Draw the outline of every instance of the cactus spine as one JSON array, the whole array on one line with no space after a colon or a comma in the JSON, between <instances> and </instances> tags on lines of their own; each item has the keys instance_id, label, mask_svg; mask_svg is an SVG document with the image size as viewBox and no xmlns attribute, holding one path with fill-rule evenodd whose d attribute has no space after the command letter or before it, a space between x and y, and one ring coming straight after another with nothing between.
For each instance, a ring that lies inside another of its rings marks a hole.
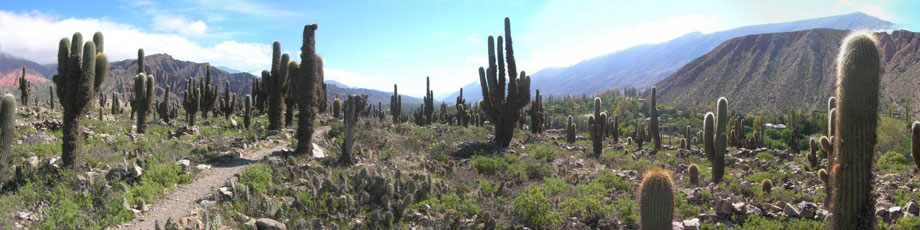
<instances>
[{"instance_id":1,"label":"cactus spine","mask_svg":"<svg viewBox=\"0 0 920 230\"><path fill-rule=\"evenodd\" d=\"M30 96L31 88L31 84L26 78L26 68L24 65L21 70L21 76L18 80L19 87L21 95L20 100L20 104L23 106L28 106L28 104Z\"/></svg>"},{"instance_id":2,"label":"cactus spine","mask_svg":"<svg viewBox=\"0 0 920 230\"><path fill-rule=\"evenodd\" d=\"M312 141L314 130L313 124L317 113L317 107L322 107L325 102L325 91L318 88L323 84L323 60L315 53L315 32L318 28L317 24L311 24L304 27L302 39L301 56L301 64L300 69L292 82L293 82L296 93L297 107L299 110L297 116L297 128L295 136L298 141L295 150L296 154L312 154Z\"/></svg>"},{"instance_id":3,"label":"cactus spine","mask_svg":"<svg viewBox=\"0 0 920 230\"><path fill-rule=\"evenodd\" d=\"M830 176L830 186L833 190L830 210L833 216L828 227L835 229L871 229L875 227L874 202L872 198L872 174L873 158L877 141L876 131L880 78L880 58L878 48L872 35L857 33L846 38L841 46L837 61L837 96L835 131L833 148L835 161Z\"/></svg>"},{"instance_id":4,"label":"cactus spine","mask_svg":"<svg viewBox=\"0 0 920 230\"><path fill-rule=\"evenodd\" d=\"M667 171L659 168L655 168L645 173L639 189L640 193L639 203L640 219L640 225L641 229L671 229L674 207L674 188L670 173Z\"/></svg>"},{"instance_id":5,"label":"cactus spine","mask_svg":"<svg viewBox=\"0 0 920 230\"><path fill-rule=\"evenodd\" d=\"M589 116L588 121L588 131L592 139L593 149L594 155L599 157L603 151L603 147L604 143L606 126L607 120L607 116L606 112L601 112L601 105L602 101L599 97L595 97L594 102L594 115Z\"/></svg>"},{"instance_id":6,"label":"cactus spine","mask_svg":"<svg viewBox=\"0 0 920 230\"><path fill-rule=\"evenodd\" d=\"M656 95L657 87L651 87L651 93L649 113L650 115L649 129L649 133L653 141L654 150L661 150L661 138L659 130L658 109L657 110Z\"/></svg>"},{"instance_id":7,"label":"cactus spine","mask_svg":"<svg viewBox=\"0 0 920 230\"><path fill-rule=\"evenodd\" d=\"M576 138L576 125L574 121L574 119L570 114L567 118L566 125L566 141L571 144L575 142Z\"/></svg>"},{"instance_id":8,"label":"cactus spine","mask_svg":"<svg viewBox=\"0 0 920 230\"><path fill-rule=\"evenodd\" d=\"M58 60L58 72L52 78L57 87L57 94L64 109L62 147L62 159L64 167L73 168L79 167L79 158L81 146L80 140L82 135L82 119L88 111L87 105L92 101L99 91L109 66L107 58L102 49L103 45L102 33L98 32L94 36L93 42L87 42L82 45L83 41L81 33L75 33L72 40L63 37L59 43Z\"/></svg>"},{"instance_id":9,"label":"cactus spine","mask_svg":"<svg viewBox=\"0 0 920 230\"><path fill-rule=\"evenodd\" d=\"M146 129L146 115L153 107L153 101L155 100L154 87L154 80L152 76L148 76L144 73L140 73L135 78L135 85L134 89L136 97L134 102L135 104L135 110L137 114L137 133L145 133Z\"/></svg>"},{"instance_id":10,"label":"cactus spine","mask_svg":"<svg viewBox=\"0 0 920 230\"><path fill-rule=\"evenodd\" d=\"M520 117L523 108L530 102L530 77L523 71L518 74L513 52L509 18L504 19L504 37L499 36L496 43L492 36L488 36L488 50L489 64L488 69L480 67L479 72L483 99L483 103L481 107L489 121L495 126L494 133L494 139L502 148L507 148L513 136L514 127ZM503 38L506 57L503 57ZM506 72L509 78L506 84Z\"/></svg>"}]
</instances>

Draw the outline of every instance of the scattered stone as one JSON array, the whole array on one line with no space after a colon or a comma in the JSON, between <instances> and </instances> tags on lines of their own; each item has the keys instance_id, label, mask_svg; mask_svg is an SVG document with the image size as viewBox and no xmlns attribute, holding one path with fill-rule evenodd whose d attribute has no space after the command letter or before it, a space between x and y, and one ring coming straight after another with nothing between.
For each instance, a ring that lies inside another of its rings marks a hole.
<instances>
[{"instance_id":1,"label":"scattered stone","mask_svg":"<svg viewBox=\"0 0 920 230\"><path fill-rule=\"evenodd\" d=\"M182 227L177 223L173 221L172 217L169 217L164 225L164 230L182 230Z\"/></svg>"},{"instance_id":2,"label":"scattered stone","mask_svg":"<svg viewBox=\"0 0 920 230\"><path fill-rule=\"evenodd\" d=\"M315 143L312 143L313 147L312 149L313 153L312 154L314 158L325 158L326 156L324 149Z\"/></svg>"},{"instance_id":3,"label":"scattered stone","mask_svg":"<svg viewBox=\"0 0 920 230\"><path fill-rule=\"evenodd\" d=\"M183 228L184 229L204 229L204 224L197 217L193 216L185 216L180 219L180 224Z\"/></svg>"},{"instance_id":4,"label":"scattered stone","mask_svg":"<svg viewBox=\"0 0 920 230\"><path fill-rule=\"evenodd\" d=\"M733 207L731 202L725 199L717 201L715 205L715 207L716 215L722 218L728 219L732 215L733 211Z\"/></svg>"},{"instance_id":5,"label":"scattered stone","mask_svg":"<svg viewBox=\"0 0 920 230\"><path fill-rule=\"evenodd\" d=\"M211 165L207 164L198 164L196 167L199 171L208 170L211 168Z\"/></svg>"},{"instance_id":6,"label":"scattered stone","mask_svg":"<svg viewBox=\"0 0 920 230\"><path fill-rule=\"evenodd\" d=\"M285 230L286 228L284 224L275 220L266 218L261 218L255 221L256 229L259 230Z\"/></svg>"},{"instance_id":7,"label":"scattered stone","mask_svg":"<svg viewBox=\"0 0 920 230\"><path fill-rule=\"evenodd\" d=\"M190 170L191 163L190 160L184 159L180 160L175 163L179 165L182 167L183 172L188 173Z\"/></svg>"},{"instance_id":8,"label":"scattered stone","mask_svg":"<svg viewBox=\"0 0 920 230\"><path fill-rule=\"evenodd\" d=\"M800 215L800 211L794 206L788 203L785 203L784 208L784 213L789 217L799 217Z\"/></svg>"},{"instance_id":9,"label":"scattered stone","mask_svg":"<svg viewBox=\"0 0 920 230\"><path fill-rule=\"evenodd\" d=\"M691 219L682 221L682 226L684 230L699 230L700 228L700 219L698 218L695 218Z\"/></svg>"},{"instance_id":10,"label":"scattered stone","mask_svg":"<svg viewBox=\"0 0 920 230\"><path fill-rule=\"evenodd\" d=\"M910 200L905 206L902 210L908 213L912 214L916 216L920 216L920 205L914 200Z\"/></svg>"},{"instance_id":11,"label":"scattered stone","mask_svg":"<svg viewBox=\"0 0 920 230\"><path fill-rule=\"evenodd\" d=\"M876 209L875 214L876 216L881 218L886 222L890 222L889 214L888 209L887 209L879 207L877 208Z\"/></svg>"},{"instance_id":12,"label":"scattered stone","mask_svg":"<svg viewBox=\"0 0 920 230\"><path fill-rule=\"evenodd\" d=\"M799 203L798 202L797 207L800 211L798 216L805 218L814 219L815 216L818 209L818 206L814 203L812 203L803 201Z\"/></svg>"},{"instance_id":13,"label":"scattered stone","mask_svg":"<svg viewBox=\"0 0 920 230\"><path fill-rule=\"evenodd\" d=\"M891 220L895 220L903 216L903 211L902 213L901 207L892 207L888 209L889 217Z\"/></svg>"},{"instance_id":14,"label":"scattered stone","mask_svg":"<svg viewBox=\"0 0 920 230\"><path fill-rule=\"evenodd\" d=\"M33 168L35 168L39 166L39 160L38 156L32 156L27 159L28 165L29 165Z\"/></svg>"},{"instance_id":15,"label":"scattered stone","mask_svg":"<svg viewBox=\"0 0 920 230\"><path fill-rule=\"evenodd\" d=\"M233 197L233 193L234 192L230 191L230 188L225 186L218 189L219 192L221 196L221 199L226 200L231 200Z\"/></svg>"}]
</instances>

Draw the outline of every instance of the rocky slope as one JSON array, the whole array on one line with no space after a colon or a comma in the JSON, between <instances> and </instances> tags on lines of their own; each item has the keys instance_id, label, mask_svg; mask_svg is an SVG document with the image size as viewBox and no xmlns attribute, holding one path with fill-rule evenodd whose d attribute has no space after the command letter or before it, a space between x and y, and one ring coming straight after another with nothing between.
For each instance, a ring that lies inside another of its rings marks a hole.
<instances>
[{"instance_id":1,"label":"rocky slope","mask_svg":"<svg viewBox=\"0 0 920 230\"><path fill-rule=\"evenodd\" d=\"M834 62L841 41L850 31L826 29L817 29L792 32L752 35L729 40L705 55L694 60L658 84L660 100L664 103L683 108L690 106L695 102L711 103L721 96L728 98L732 105L733 110L741 112L755 112L759 111L780 112L792 107L806 111L823 111L826 100L835 90L835 71ZM882 53L883 77L882 109L892 108L898 110L907 104L900 99L905 99L917 106L920 101L914 93L920 84L920 79L913 77L920 72L920 33L899 30L888 33L884 32L876 33Z\"/></svg>"}]
</instances>

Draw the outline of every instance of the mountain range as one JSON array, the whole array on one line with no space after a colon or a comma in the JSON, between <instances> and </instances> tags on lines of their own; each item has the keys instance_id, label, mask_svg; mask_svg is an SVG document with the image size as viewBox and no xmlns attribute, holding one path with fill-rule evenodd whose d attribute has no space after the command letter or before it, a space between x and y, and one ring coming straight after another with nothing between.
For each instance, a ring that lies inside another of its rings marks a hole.
<instances>
[{"instance_id":1,"label":"mountain range","mask_svg":"<svg viewBox=\"0 0 920 230\"><path fill-rule=\"evenodd\" d=\"M747 26L734 29L706 34L698 32L690 33L664 43L639 45L598 57L589 59L568 67L543 69L532 74L531 90L539 89L542 94L562 95L567 94L591 94L612 88L634 87L639 88L649 87L669 76L691 61L707 53L726 41L738 37L756 34L786 32L823 28L846 30L889 30L895 28L895 24L866 14L857 12L849 14L789 22ZM463 87L468 92L479 92L479 83L477 81ZM480 94L467 94L465 99L476 101L482 99ZM449 98L456 97L457 92L444 97ZM527 70L526 66L519 69Z\"/></svg>"},{"instance_id":2,"label":"mountain range","mask_svg":"<svg viewBox=\"0 0 920 230\"><path fill-rule=\"evenodd\" d=\"M751 35L732 39L687 64L675 73L657 84L659 101L664 104L686 109L695 103L714 103L718 97L727 97L731 110L744 113L764 111L771 112L782 112L794 107L801 111L826 111L826 102L836 88L836 75L835 62L841 42L852 31L827 29L815 29L791 32ZM920 51L920 33L898 30L896 31L875 33L881 53L882 79L880 100L883 109L890 108L902 112L909 102L914 109L920 104L920 95L916 93L920 86Z\"/></svg>"}]
</instances>

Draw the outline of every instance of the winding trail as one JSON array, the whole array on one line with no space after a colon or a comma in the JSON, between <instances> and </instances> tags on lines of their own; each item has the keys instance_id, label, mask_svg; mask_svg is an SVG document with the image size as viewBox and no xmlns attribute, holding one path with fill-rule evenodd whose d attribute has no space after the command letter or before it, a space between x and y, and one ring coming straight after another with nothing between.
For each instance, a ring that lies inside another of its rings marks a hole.
<instances>
[{"instance_id":1,"label":"winding trail","mask_svg":"<svg viewBox=\"0 0 920 230\"><path fill-rule=\"evenodd\" d=\"M155 221L159 221L162 226L170 216L176 223L183 217L188 215L199 206L198 201L205 198L224 185L227 179L243 171L246 166L257 162L266 156L271 155L274 151L279 151L290 145L288 141L276 144L272 144L257 150L244 153L242 157L238 159L217 165L213 165L210 169L202 171L193 182L181 185L164 197L157 200L150 205L149 211L144 212L137 216L132 221L110 229L139 229L150 230L154 229ZM314 134L314 140L321 138L330 128L329 126L316 127Z\"/></svg>"}]
</instances>

